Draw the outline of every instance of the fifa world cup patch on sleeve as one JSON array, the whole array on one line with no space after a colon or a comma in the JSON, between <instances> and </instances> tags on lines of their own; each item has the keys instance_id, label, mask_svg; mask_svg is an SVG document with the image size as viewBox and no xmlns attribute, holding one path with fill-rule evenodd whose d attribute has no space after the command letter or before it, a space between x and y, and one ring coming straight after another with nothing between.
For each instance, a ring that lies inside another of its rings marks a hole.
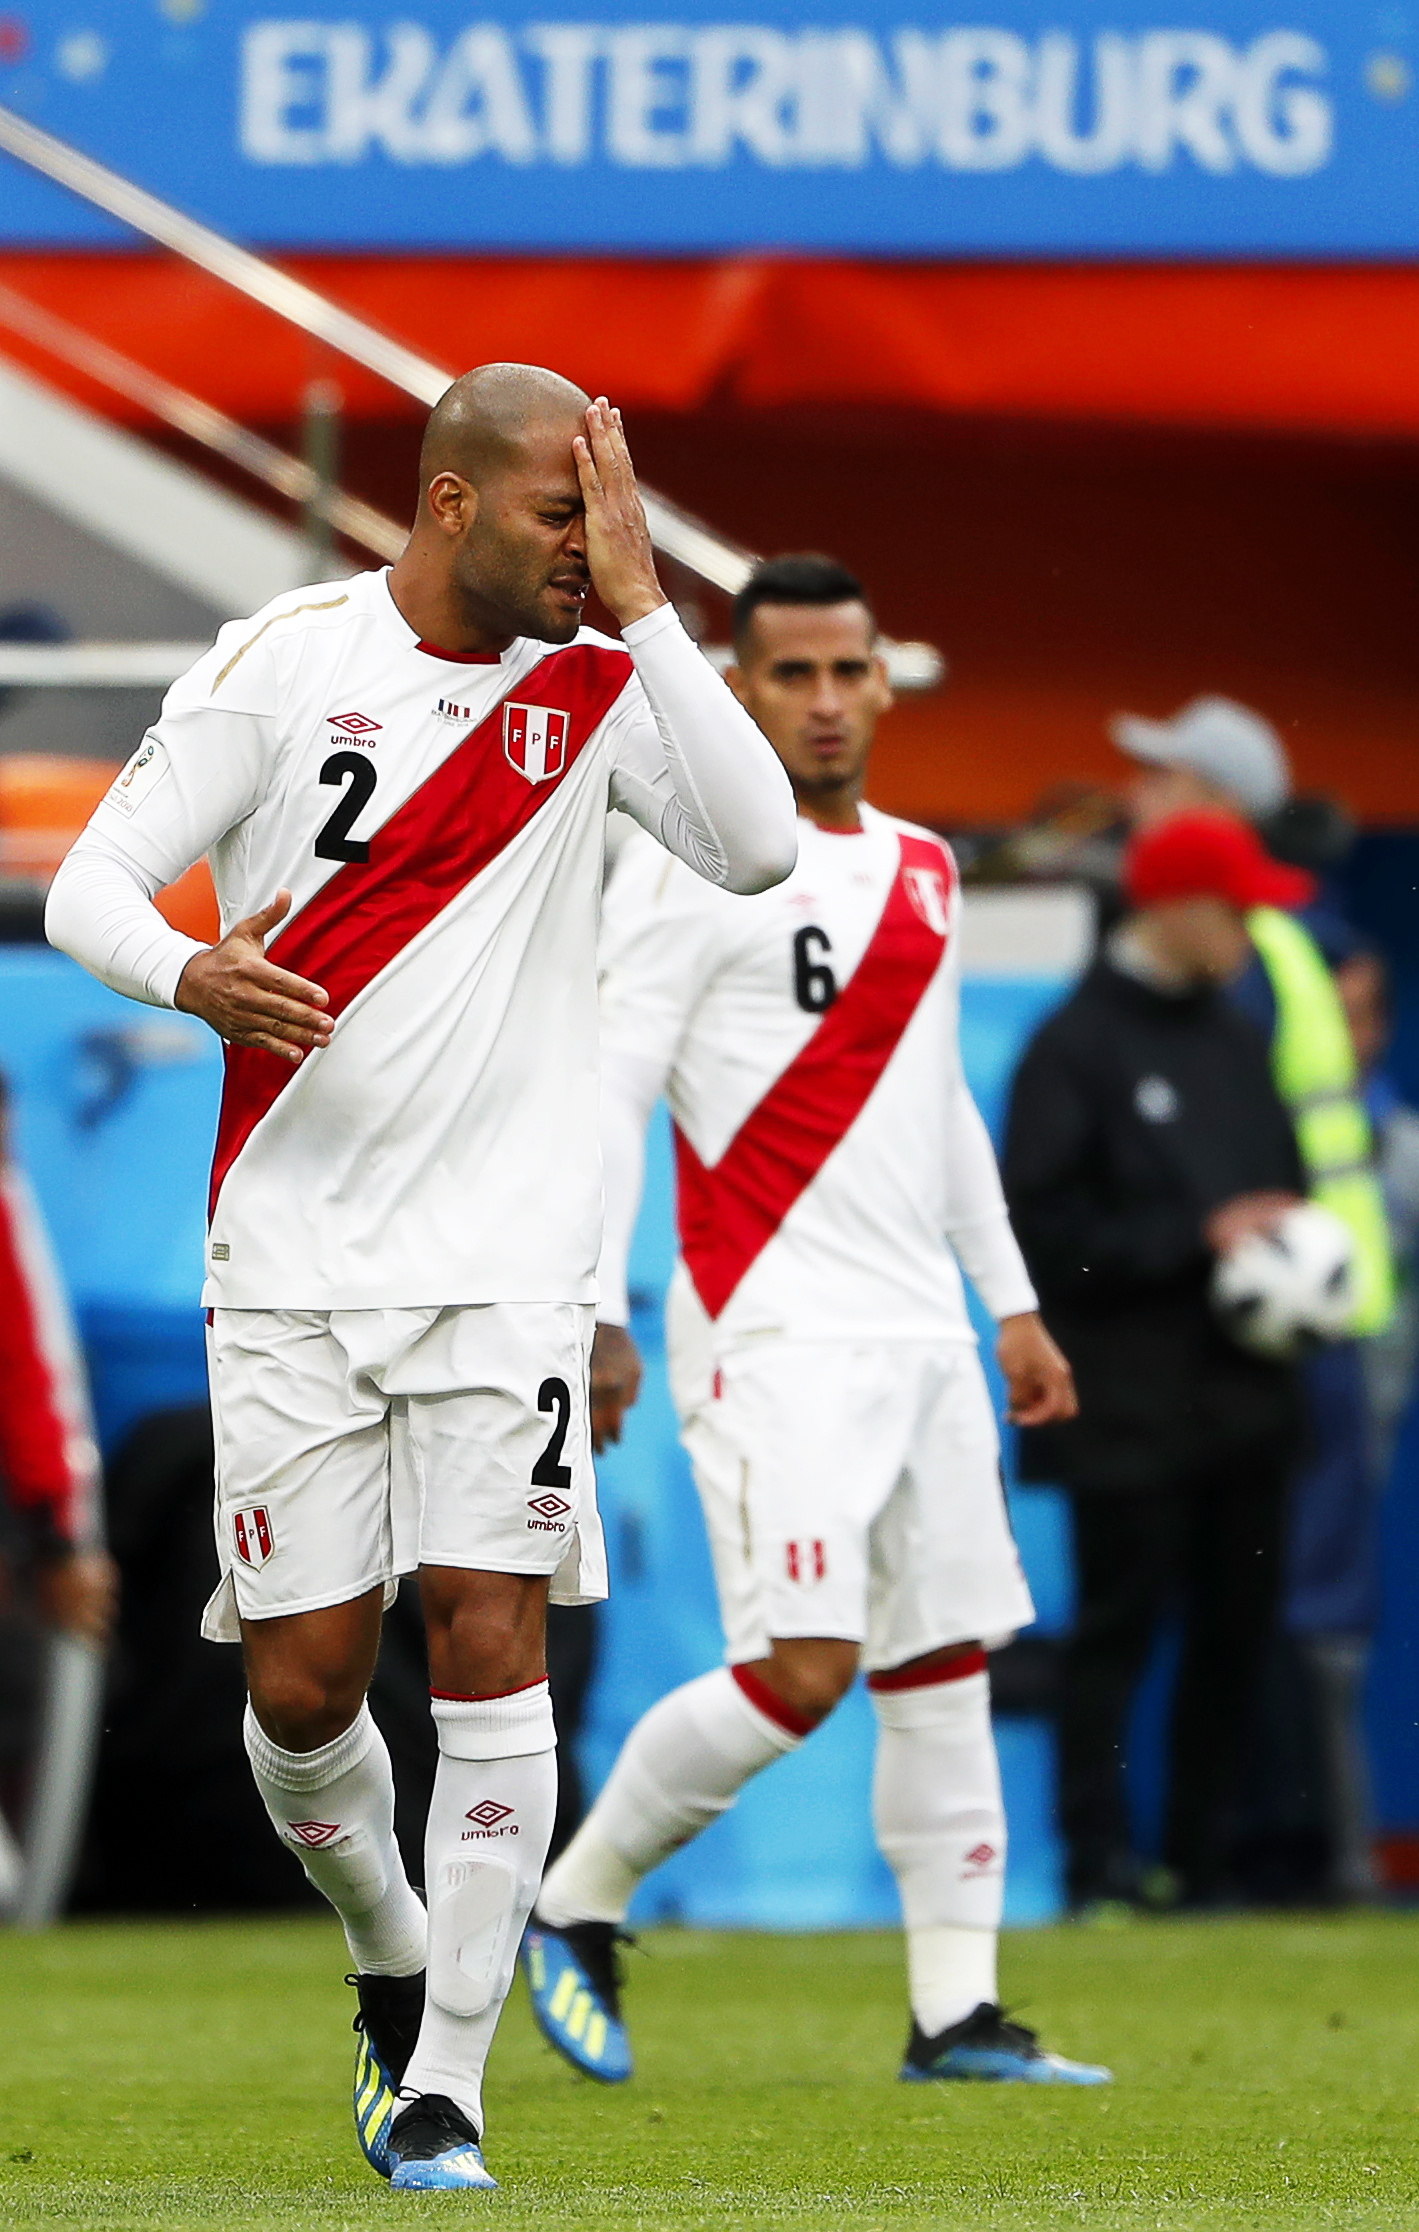
<instances>
[{"instance_id":1,"label":"fifa world cup patch on sleeve","mask_svg":"<svg viewBox=\"0 0 1419 2232\"><path fill-rule=\"evenodd\" d=\"M157 736L150 732L109 789L104 802L130 816L169 771L170 763L167 747Z\"/></svg>"}]
</instances>

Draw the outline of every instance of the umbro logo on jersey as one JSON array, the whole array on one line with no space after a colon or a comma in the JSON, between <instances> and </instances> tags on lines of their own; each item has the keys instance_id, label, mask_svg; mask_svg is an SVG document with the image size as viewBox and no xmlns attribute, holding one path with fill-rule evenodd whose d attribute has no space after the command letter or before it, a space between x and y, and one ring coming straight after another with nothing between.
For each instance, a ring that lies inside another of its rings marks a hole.
<instances>
[{"instance_id":1,"label":"umbro logo on jersey","mask_svg":"<svg viewBox=\"0 0 1419 2232\"><path fill-rule=\"evenodd\" d=\"M475 1826L463 1832L461 1841L504 1836L516 1836L520 1834L519 1825L510 1819L515 1809L507 1805L486 1798L468 1812L465 1818Z\"/></svg>"},{"instance_id":2,"label":"umbro logo on jersey","mask_svg":"<svg viewBox=\"0 0 1419 2232\"><path fill-rule=\"evenodd\" d=\"M509 703L504 706L503 719L504 750L509 763L529 782L538 783L553 779L562 773L566 764L570 716L563 710L523 704Z\"/></svg>"},{"instance_id":3,"label":"umbro logo on jersey","mask_svg":"<svg viewBox=\"0 0 1419 2232\"><path fill-rule=\"evenodd\" d=\"M240 1560L255 1569L263 1566L273 1553L274 1541L267 1507L254 1507L234 1513L232 1522L234 1546Z\"/></svg>"},{"instance_id":4,"label":"umbro logo on jersey","mask_svg":"<svg viewBox=\"0 0 1419 2232\"><path fill-rule=\"evenodd\" d=\"M340 1825L316 1820L309 1820L289 1824L290 1833L308 1848L314 1849L324 1846L340 1833Z\"/></svg>"},{"instance_id":5,"label":"umbro logo on jersey","mask_svg":"<svg viewBox=\"0 0 1419 2232\"><path fill-rule=\"evenodd\" d=\"M362 739L382 730L382 725L357 712L328 717L328 726L353 739Z\"/></svg>"}]
</instances>

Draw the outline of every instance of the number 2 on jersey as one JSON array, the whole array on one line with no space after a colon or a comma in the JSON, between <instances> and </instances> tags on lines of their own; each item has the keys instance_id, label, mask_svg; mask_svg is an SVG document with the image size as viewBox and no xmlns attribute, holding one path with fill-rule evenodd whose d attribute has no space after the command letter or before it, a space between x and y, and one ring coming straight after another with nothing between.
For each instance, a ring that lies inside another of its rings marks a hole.
<instances>
[{"instance_id":1,"label":"number 2 on jersey","mask_svg":"<svg viewBox=\"0 0 1419 2232\"><path fill-rule=\"evenodd\" d=\"M348 863L367 863L370 856L370 841L349 836L353 823L373 795L377 779L375 766L365 757L350 751L339 751L327 758L320 771L320 783L330 785L349 785L314 841L316 857Z\"/></svg>"},{"instance_id":2,"label":"number 2 on jersey","mask_svg":"<svg viewBox=\"0 0 1419 2232\"><path fill-rule=\"evenodd\" d=\"M797 931L793 940L795 997L799 1006L810 1014L822 1014L832 1005L839 993L832 966L820 957L831 952L831 943L825 931L815 925L807 925Z\"/></svg>"},{"instance_id":3,"label":"number 2 on jersey","mask_svg":"<svg viewBox=\"0 0 1419 2232\"><path fill-rule=\"evenodd\" d=\"M564 1490L572 1485L572 1469L561 1460L571 1415L571 1398L567 1382L559 1377L547 1377L538 1390L538 1409L544 1413L555 1413L555 1422L551 1436L532 1470L531 1481L534 1485Z\"/></svg>"}]
</instances>

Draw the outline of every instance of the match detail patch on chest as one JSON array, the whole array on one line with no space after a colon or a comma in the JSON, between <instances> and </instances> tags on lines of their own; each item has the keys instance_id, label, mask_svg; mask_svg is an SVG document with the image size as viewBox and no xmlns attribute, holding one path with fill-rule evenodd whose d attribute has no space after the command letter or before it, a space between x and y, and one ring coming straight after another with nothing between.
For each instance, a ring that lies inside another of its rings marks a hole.
<instances>
[{"instance_id":1,"label":"match detail patch on chest","mask_svg":"<svg viewBox=\"0 0 1419 2232\"><path fill-rule=\"evenodd\" d=\"M530 783L539 783L554 779L562 773L566 762L570 715L564 710L509 701L503 707L503 740L506 757L515 770Z\"/></svg>"}]
</instances>

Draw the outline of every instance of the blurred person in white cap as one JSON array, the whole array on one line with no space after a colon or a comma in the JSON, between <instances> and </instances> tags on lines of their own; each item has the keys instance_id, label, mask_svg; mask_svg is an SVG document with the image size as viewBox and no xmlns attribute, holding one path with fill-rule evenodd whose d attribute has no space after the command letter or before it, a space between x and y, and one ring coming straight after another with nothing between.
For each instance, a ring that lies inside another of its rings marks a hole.
<instances>
[{"instance_id":1,"label":"blurred person in white cap","mask_svg":"<svg viewBox=\"0 0 1419 2232\"><path fill-rule=\"evenodd\" d=\"M1110 722L1110 734L1118 747L1141 765L1129 793L1130 818L1135 827L1147 827L1182 812L1209 809L1239 810L1257 824L1276 813L1292 795L1292 777L1287 755L1277 731L1261 715L1226 697L1206 694L1192 700L1170 719L1158 720L1122 713Z\"/></svg>"},{"instance_id":2,"label":"blurred person in white cap","mask_svg":"<svg viewBox=\"0 0 1419 2232\"><path fill-rule=\"evenodd\" d=\"M1310 1670L1316 1716L1328 1758L1328 1892L1362 1896L1369 1887L1363 1808L1346 1795L1365 1786L1355 1635L1369 1623L1353 1607L1375 1603L1373 1450L1360 1341L1383 1333L1394 1313L1396 1290L1394 1257L1371 1120L1337 975L1354 936L1324 910L1289 911L1261 905L1246 918L1255 958L1233 987L1233 996L1269 1039L1274 1082L1292 1117L1311 1195L1343 1219L1354 1241L1357 1302L1352 1328L1355 1340L1320 1351L1302 1370L1308 1429L1305 1458L1292 1486L1282 1621ZM1128 817L1137 830L1199 808L1232 812L1269 834L1295 798L1290 760L1276 728L1256 711L1220 695L1197 696L1168 720L1121 713L1109 725L1114 743L1137 764L1127 794ZM1346 1649L1334 1650L1342 1628Z\"/></svg>"},{"instance_id":3,"label":"blurred person in white cap","mask_svg":"<svg viewBox=\"0 0 1419 2232\"><path fill-rule=\"evenodd\" d=\"M1394 1271L1382 1195L1375 1172L1374 1143L1344 1009L1321 941L1293 913L1263 906L1250 912L1248 926L1259 967L1239 985L1239 998L1269 1035L1276 1084L1292 1115L1313 1195L1345 1220L1355 1240L1358 1296L1355 1334L1377 1333L1389 1321L1394 1305ZM1232 811L1255 824L1268 822L1290 800L1293 787L1289 759L1276 729L1258 713L1223 696L1204 694L1164 721L1123 712L1109 723L1113 741L1138 764L1126 798L1132 827L1145 830L1180 813L1202 810Z\"/></svg>"}]
</instances>

